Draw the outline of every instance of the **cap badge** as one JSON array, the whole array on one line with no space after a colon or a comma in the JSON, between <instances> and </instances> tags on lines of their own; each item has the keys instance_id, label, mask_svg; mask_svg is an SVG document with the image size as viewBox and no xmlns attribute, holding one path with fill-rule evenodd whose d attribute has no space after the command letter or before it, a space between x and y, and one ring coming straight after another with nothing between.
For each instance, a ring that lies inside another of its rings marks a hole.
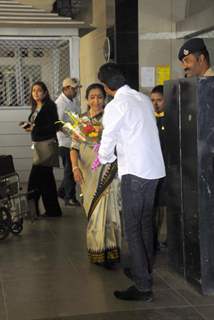
<instances>
[{"instance_id":1,"label":"cap badge","mask_svg":"<svg viewBox=\"0 0 214 320\"><path fill-rule=\"evenodd\" d=\"M185 49L184 48L183 53L186 57L189 53L189 50Z\"/></svg>"}]
</instances>

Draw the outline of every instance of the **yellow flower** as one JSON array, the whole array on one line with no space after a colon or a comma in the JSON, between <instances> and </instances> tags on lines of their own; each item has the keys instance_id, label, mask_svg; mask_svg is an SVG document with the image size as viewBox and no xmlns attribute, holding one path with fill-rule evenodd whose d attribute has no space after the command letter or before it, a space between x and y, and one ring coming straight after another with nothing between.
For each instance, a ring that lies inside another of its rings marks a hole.
<instances>
[{"instance_id":1,"label":"yellow flower","mask_svg":"<svg viewBox=\"0 0 214 320\"><path fill-rule=\"evenodd\" d=\"M96 132L92 132L87 135L90 137L97 137L98 135L98 133Z\"/></svg>"}]
</instances>

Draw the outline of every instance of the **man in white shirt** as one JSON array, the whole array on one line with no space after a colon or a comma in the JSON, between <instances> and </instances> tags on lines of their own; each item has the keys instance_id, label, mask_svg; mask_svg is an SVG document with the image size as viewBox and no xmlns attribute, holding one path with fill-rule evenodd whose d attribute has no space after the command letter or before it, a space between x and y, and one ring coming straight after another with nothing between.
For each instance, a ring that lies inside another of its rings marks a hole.
<instances>
[{"instance_id":1,"label":"man in white shirt","mask_svg":"<svg viewBox=\"0 0 214 320\"><path fill-rule=\"evenodd\" d=\"M64 170L64 176L60 186L58 190L58 196L64 199L66 205L79 205L79 203L76 199L76 192L75 187L76 185L74 180L70 158L70 152L71 138L63 133L62 131L57 132L57 136L59 144L59 152L62 159ZM63 85L62 92L59 96L55 102L56 102L58 113L59 119L65 122L69 120L68 116L65 111L71 112L80 113L80 108L76 102L75 99L76 96L80 87L79 81L75 78L67 78L63 80Z\"/></svg>"},{"instance_id":2,"label":"man in white shirt","mask_svg":"<svg viewBox=\"0 0 214 320\"><path fill-rule=\"evenodd\" d=\"M106 105L103 118L103 124L104 128L98 155L98 159L102 164L111 163L117 158L118 164L118 173L121 180L122 206L126 235L131 259L131 267L129 275L135 284L124 291L115 291L114 294L118 299L127 300L141 300L149 303L153 299L152 288L153 243L153 208L155 191L159 179L165 176L165 169L162 155L157 127L152 104L150 100L147 96L132 89L126 83L126 79L115 63L107 63L100 67L98 74L98 78L104 85L107 94L114 98Z\"/></svg>"}]
</instances>

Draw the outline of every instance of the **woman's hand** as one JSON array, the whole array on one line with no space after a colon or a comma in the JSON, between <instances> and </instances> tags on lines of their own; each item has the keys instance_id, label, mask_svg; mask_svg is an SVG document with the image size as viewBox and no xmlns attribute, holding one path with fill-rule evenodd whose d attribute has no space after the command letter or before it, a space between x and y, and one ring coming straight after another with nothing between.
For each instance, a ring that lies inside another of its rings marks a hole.
<instances>
[{"instance_id":1,"label":"woman's hand","mask_svg":"<svg viewBox=\"0 0 214 320\"><path fill-rule=\"evenodd\" d=\"M100 147L100 143L98 143L94 145L93 150L97 155Z\"/></svg>"},{"instance_id":2,"label":"woman's hand","mask_svg":"<svg viewBox=\"0 0 214 320\"><path fill-rule=\"evenodd\" d=\"M78 142L80 142L81 141L78 135L73 132L71 136L72 140Z\"/></svg>"},{"instance_id":3,"label":"woman's hand","mask_svg":"<svg viewBox=\"0 0 214 320\"><path fill-rule=\"evenodd\" d=\"M23 121L22 120L19 124L19 126L23 129L24 129L25 132L31 132L34 126L35 125L29 122Z\"/></svg>"},{"instance_id":4,"label":"woman's hand","mask_svg":"<svg viewBox=\"0 0 214 320\"><path fill-rule=\"evenodd\" d=\"M74 167L73 169L73 173L75 182L80 184L84 183L84 181L82 173L79 167Z\"/></svg>"},{"instance_id":5,"label":"woman's hand","mask_svg":"<svg viewBox=\"0 0 214 320\"><path fill-rule=\"evenodd\" d=\"M32 132L33 126L32 125L26 128L24 128L25 132Z\"/></svg>"}]
</instances>

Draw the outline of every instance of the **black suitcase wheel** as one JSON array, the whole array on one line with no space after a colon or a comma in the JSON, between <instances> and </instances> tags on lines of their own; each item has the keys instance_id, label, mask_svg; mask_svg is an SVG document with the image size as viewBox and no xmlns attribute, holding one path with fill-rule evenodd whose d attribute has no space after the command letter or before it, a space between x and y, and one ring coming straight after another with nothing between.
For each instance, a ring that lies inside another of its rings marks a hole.
<instances>
[{"instance_id":1,"label":"black suitcase wheel","mask_svg":"<svg viewBox=\"0 0 214 320\"><path fill-rule=\"evenodd\" d=\"M10 230L14 235L18 235L23 229L23 224L20 222L15 222L14 224L13 222L10 228Z\"/></svg>"}]
</instances>

